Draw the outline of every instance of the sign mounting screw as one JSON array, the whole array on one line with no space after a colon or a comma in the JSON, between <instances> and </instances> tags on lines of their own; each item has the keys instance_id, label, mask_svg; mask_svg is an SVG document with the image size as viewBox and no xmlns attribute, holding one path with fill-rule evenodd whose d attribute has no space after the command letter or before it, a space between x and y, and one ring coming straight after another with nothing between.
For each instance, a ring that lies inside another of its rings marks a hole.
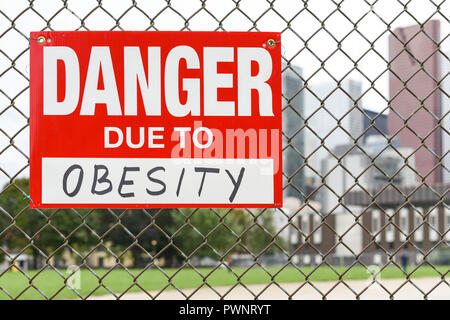
<instances>
[{"instance_id":1,"label":"sign mounting screw","mask_svg":"<svg viewBox=\"0 0 450 320\"><path fill-rule=\"evenodd\" d=\"M267 40L267 45L270 47L274 47L276 43L275 40L271 39Z\"/></svg>"},{"instance_id":2,"label":"sign mounting screw","mask_svg":"<svg viewBox=\"0 0 450 320\"><path fill-rule=\"evenodd\" d=\"M46 40L44 36L41 36L37 38L38 43L42 45L43 44L44 44Z\"/></svg>"}]
</instances>

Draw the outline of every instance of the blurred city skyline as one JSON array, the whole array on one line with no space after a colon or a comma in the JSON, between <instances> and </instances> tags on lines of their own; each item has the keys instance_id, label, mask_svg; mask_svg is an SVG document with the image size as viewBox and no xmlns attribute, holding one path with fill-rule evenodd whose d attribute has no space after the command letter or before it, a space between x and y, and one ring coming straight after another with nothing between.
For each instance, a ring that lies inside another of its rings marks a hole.
<instances>
[{"instance_id":1,"label":"blurred city skyline","mask_svg":"<svg viewBox=\"0 0 450 320\"><path fill-rule=\"evenodd\" d=\"M361 89L358 104L365 109L377 112L387 112L387 100L389 100L388 37L396 28L422 23L430 19L448 22L447 17L450 13L450 5L447 1L437 8L433 2L421 0L409 1L391 1L387 0L373 1L298 1L277 0L272 3L265 1L240 1L237 6L234 1L207 1L203 9L200 0L171 1L170 6L164 1L137 1L137 7L132 6L132 1L102 1L101 8L95 0L75 1L69 0L65 9L63 2L37 0L29 8L29 1L0 2L0 48L0 68L2 76L0 80L0 128L5 134L0 134L0 149L6 148L12 138L16 147L10 147L0 155L0 167L10 175L28 176L27 158L21 151L29 148L29 135L26 118L29 114L29 97L28 88L29 65L28 36L30 31L50 30L87 30L187 30L268 31L282 31L282 43L283 61L302 69L302 77L308 89L327 84L336 88L336 80L360 82ZM450 52L449 23L441 23L441 51ZM0 184L7 183L8 179L3 172L0 176ZM358 70L353 70L354 61L358 61ZM45 19L51 19L49 26L41 17L41 13ZM12 98L14 102L14 108L10 108ZM187 22L181 17L190 17Z\"/></svg>"}]
</instances>

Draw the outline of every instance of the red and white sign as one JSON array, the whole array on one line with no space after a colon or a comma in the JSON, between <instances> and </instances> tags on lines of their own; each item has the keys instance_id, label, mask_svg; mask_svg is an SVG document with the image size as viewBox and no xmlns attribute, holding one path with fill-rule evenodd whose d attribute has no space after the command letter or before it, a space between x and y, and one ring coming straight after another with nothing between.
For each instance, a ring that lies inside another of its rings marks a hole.
<instances>
[{"instance_id":1,"label":"red and white sign","mask_svg":"<svg viewBox=\"0 0 450 320\"><path fill-rule=\"evenodd\" d=\"M268 32L100 32L31 32L30 117L30 160L31 206L35 208L84 207L145 208L152 207L269 207L282 206L281 114L281 66L280 33Z\"/></svg>"}]
</instances>

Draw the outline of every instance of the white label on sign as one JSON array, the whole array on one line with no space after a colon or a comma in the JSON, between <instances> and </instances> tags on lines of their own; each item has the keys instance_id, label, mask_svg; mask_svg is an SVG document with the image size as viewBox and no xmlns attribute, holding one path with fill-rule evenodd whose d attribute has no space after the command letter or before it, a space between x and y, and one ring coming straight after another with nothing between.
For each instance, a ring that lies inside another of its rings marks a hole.
<instances>
[{"instance_id":1,"label":"white label on sign","mask_svg":"<svg viewBox=\"0 0 450 320\"><path fill-rule=\"evenodd\" d=\"M222 204L226 203L235 204L244 204L251 203L258 204L273 203L273 159L195 159L181 158L175 159L109 158L42 158L42 204L57 204L74 203L78 204L111 203L116 204L125 203L142 204L151 203L162 204L175 203Z\"/></svg>"}]
</instances>

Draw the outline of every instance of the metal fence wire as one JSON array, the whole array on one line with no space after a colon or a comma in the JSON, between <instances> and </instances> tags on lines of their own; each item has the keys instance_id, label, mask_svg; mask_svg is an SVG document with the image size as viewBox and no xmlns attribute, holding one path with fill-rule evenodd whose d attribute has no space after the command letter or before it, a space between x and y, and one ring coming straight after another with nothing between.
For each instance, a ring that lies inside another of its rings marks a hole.
<instances>
[{"instance_id":1,"label":"metal fence wire","mask_svg":"<svg viewBox=\"0 0 450 320\"><path fill-rule=\"evenodd\" d=\"M119 299L134 294L150 299L203 297L217 299L240 298L326 299L347 297L357 299L369 296L375 286L382 297L393 299L409 294L424 299L449 296L449 247L450 119L449 34L450 0L395 0L252 1L238 0L142 1L0 0L0 299L30 299L90 298L107 295ZM138 210L96 209L29 209L29 32L40 30L152 30L279 31L282 35L284 207L269 209L142 209Z\"/></svg>"}]
</instances>

